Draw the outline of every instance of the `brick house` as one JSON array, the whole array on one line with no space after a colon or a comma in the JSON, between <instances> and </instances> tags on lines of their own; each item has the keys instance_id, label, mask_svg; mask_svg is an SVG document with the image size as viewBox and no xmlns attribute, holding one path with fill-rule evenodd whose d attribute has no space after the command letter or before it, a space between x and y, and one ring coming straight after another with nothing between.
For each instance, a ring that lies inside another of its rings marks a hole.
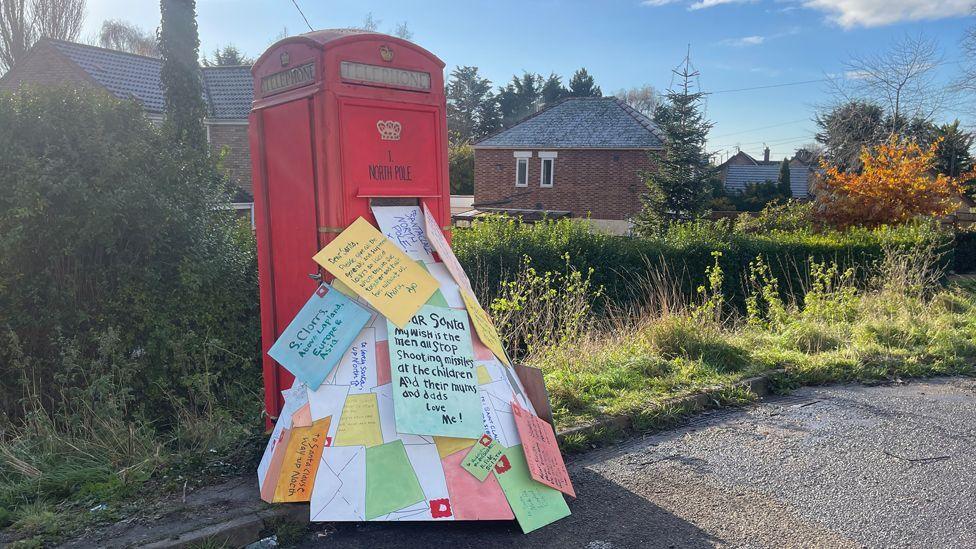
<instances>
[{"instance_id":1,"label":"brick house","mask_svg":"<svg viewBox=\"0 0 976 549\"><path fill-rule=\"evenodd\" d=\"M24 60L0 78L0 91L16 90L23 85L59 86L66 85L83 85L106 91L121 99L132 99L139 102L151 120L162 121L165 105L160 75L162 60L98 47L44 38L35 44ZM209 141L216 151L226 151L223 165L229 178L237 184L239 191L234 199L237 209L250 209L252 201L251 176L247 118L253 98L253 81L249 66L229 66L225 67L201 67L201 75L208 112L205 122Z\"/></svg>"},{"instance_id":2,"label":"brick house","mask_svg":"<svg viewBox=\"0 0 976 549\"><path fill-rule=\"evenodd\" d=\"M475 142L474 207L478 212L503 212L528 217L551 216L590 217L596 226L621 234L629 232L632 217L641 210L640 196L645 188L640 172L654 169L653 156L663 149L661 132L650 119L614 97L596 98L568 98L530 116L509 128Z\"/></svg>"}]
</instances>

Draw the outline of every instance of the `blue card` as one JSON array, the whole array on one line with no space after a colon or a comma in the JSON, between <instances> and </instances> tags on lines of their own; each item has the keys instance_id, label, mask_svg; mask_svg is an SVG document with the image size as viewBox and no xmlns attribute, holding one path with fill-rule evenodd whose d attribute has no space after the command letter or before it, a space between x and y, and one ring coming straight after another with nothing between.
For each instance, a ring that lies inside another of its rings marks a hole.
<instances>
[{"instance_id":1,"label":"blue card","mask_svg":"<svg viewBox=\"0 0 976 549\"><path fill-rule=\"evenodd\" d=\"M323 284L315 292L269 350L268 354L312 390L316 390L335 367L362 329L370 320L372 315L369 311L329 285Z\"/></svg>"}]
</instances>

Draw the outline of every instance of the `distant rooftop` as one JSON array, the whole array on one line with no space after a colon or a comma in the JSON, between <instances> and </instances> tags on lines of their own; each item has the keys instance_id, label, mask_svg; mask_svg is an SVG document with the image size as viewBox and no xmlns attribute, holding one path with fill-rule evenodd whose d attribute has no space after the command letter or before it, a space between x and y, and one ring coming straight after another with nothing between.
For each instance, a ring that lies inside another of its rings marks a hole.
<instances>
[{"instance_id":1,"label":"distant rooftop","mask_svg":"<svg viewBox=\"0 0 976 549\"><path fill-rule=\"evenodd\" d=\"M614 97L588 98L568 98L527 117L513 126L474 143L474 148L540 148L563 149L659 149L663 147L662 134L652 120L628 106L625 102Z\"/></svg>"},{"instance_id":2,"label":"distant rooftop","mask_svg":"<svg viewBox=\"0 0 976 549\"><path fill-rule=\"evenodd\" d=\"M162 60L98 47L52 39L44 39L118 98L138 100L147 112L161 114L166 110L161 77ZM249 66L221 66L217 67L201 67L201 74L210 119L243 119L248 116L253 98L253 81Z\"/></svg>"},{"instance_id":3,"label":"distant rooftop","mask_svg":"<svg viewBox=\"0 0 976 549\"><path fill-rule=\"evenodd\" d=\"M724 184L727 190L743 191L748 184L754 184L778 181L781 165L781 161L771 162L755 165L727 165ZM793 197L805 197L809 191L809 179L811 171L808 166L792 166L790 172L790 184Z\"/></svg>"}]
</instances>

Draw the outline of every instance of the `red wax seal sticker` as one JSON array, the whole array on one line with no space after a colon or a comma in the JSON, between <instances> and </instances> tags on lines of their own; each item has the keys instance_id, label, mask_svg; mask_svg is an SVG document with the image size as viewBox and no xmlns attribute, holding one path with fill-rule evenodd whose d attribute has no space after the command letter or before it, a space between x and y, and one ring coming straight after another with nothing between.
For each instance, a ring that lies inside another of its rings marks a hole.
<instances>
[{"instance_id":1,"label":"red wax seal sticker","mask_svg":"<svg viewBox=\"0 0 976 549\"><path fill-rule=\"evenodd\" d=\"M326 286L322 285L317 289L316 294L319 297L323 297L328 293L328 289Z\"/></svg>"},{"instance_id":2,"label":"red wax seal sticker","mask_svg":"<svg viewBox=\"0 0 976 549\"><path fill-rule=\"evenodd\" d=\"M485 447L489 447L493 439L489 435L485 434L486 435L483 435L479 441L480 444Z\"/></svg>"},{"instance_id":3,"label":"red wax seal sticker","mask_svg":"<svg viewBox=\"0 0 976 549\"><path fill-rule=\"evenodd\" d=\"M496 463L495 467L495 471L498 475L506 472L512 467L506 455L502 455L498 462Z\"/></svg>"},{"instance_id":4,"label":"red wax seal sticker","mask_svg":"<svg viewBox=\"0 0 976 549\"><path fill-rule=\"evenodd\" d=\"M432 518L446 518L452 516L452 512L450 502L448 498L441 498L443 499L430 500L429 505L430 503L431 514Z\"/></svg>"}]
</instances>

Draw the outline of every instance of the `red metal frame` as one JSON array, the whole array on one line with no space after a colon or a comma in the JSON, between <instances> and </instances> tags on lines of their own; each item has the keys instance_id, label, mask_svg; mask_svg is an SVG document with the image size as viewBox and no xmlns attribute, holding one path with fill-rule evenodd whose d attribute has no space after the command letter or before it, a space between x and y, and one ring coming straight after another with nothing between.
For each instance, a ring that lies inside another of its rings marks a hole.
<instances>
[{"instance_id":1,"label":"red metal frame","mask_svg":"<svg viewBox=\"0 0 976 549\"><path fill-rule=\"evenodd\" d=\"M320 271L311 256L360 216L374 223L369 199L381 197L410 197L428 206L443 228L450 225L446 114L442 61L419 46L397 38L375 33L325 30L284 39L270 47L254 64L255 99L250 117L249 135L252 160L261 308L263 376L269 429L283 404L280 391L289 387L294 378L267 355L267 351L315 288L316 283L309 275ZM339 66L342 61L430 73L430 91L409 90L382 84L342 80ZM280 88L265 95L261 87L262 78L313 62L314 80ZM365 182L366 163L410 166L411 174L423 180ZM401 140L385 142L376 141L374 119L404 120ZM369 124L374 130L363 130Z\"/></svg>"}]
</instances>

